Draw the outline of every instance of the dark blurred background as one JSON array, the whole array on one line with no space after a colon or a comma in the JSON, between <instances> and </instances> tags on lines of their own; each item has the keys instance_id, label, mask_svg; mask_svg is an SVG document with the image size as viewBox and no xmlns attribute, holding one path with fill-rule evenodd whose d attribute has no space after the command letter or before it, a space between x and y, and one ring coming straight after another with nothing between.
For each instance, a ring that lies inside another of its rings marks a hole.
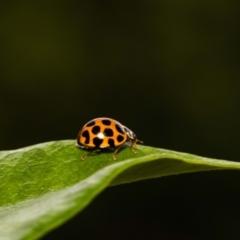
<instances>
[{"instance_id":1,"label":"dark blurred background","mask_svg":"<svg viewBox=\"0 0 240 240\"><path fill-rule=\"evenodd\" d=\"M13 149L51 140L74 139L82 125L93 118L104 116L115 118L133 130L146 145L193 153L204 156L239 161L240 123L240 33L239 29L240 17L239 10L240 2L232 0L214 1L148 1L144 0L132 1L2 1L0 5L0 150ZM240 173L235 171L218 171L174 176L151 180L109 188L101 194L81 213L63 226L45 236L43 240L58 239L162 239L166 240L213 239L239 239L240 213Z\"/></svg>"}]
</instances>

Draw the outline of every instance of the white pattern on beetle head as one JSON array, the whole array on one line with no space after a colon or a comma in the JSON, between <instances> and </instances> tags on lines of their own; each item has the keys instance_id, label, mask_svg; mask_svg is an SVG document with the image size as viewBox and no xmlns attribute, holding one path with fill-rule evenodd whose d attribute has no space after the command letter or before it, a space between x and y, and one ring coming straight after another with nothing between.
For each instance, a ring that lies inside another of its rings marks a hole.
<instances>
[{"instance_id":1,"label":"white pattern on beetle head","mask_svg":"<svg viewBox=\"0 0 240 240\"><path fill-rule=\"evenodd\" d=\"M134 133L128 128L124 126L125 131L129 138L132 139L136 139L136 137L135 133Z\"/></svg>"},{"instance_id":2,"label":"white pattern on beetle head","mask_svg":"<svg viewBox=\"0 0 240 240\"><path fill-rule=\"evenodd\" d=\"M103 139L104 138L104 134L100 132L100 133L97 134L97 136L99 139Z\"/></svg>"}]
</instances>

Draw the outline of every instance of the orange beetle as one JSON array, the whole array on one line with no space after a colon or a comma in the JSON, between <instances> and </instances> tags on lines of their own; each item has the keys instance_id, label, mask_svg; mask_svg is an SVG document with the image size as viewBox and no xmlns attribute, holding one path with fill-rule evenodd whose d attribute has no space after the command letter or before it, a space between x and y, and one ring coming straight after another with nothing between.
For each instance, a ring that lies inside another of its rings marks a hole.
<instances>
[{"instance_id":1,"label":"orange beetle","mask_svg":"<svg viewBox=\"0 0 240 240\"><path fill-rule=\"evenodd\" d=\"M92 150L83 156L82 160L86 159L86 157L92 153L98 152L105 148L114 149L113 156L114 160L118 159L116 155L118 151L124 144L129 143L133 152L136 153L136 142L143 143L142 141L138 140L136 135L128 128L123 125L117 121L113 119L105 117L100 117L102 118L97 118L92 120L85 124L78 134L77 139L77 146L81 148Z\"/></svg>"}]
</instances>

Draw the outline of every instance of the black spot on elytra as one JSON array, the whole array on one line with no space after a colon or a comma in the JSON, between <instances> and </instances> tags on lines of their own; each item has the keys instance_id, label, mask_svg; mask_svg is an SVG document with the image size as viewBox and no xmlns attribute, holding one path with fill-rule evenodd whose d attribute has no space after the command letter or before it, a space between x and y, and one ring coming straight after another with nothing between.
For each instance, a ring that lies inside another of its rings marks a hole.
<instances>
[{"instance_id":1,"label":"black spot on elytra","mask_svg":"<svg viewBox=\"0 0 240 240\"><path fill-rule=\"evenodd\" d=\"M110 126L111 125L111 121L106 119L102 120L102 123L107 126Z\"/></svg>"},{"instance_id":2,"label":"black spot on elytra","mask_svg":"<svg viewBox=\"0 0 240 240\"><path fill-rule=\"evenodd\" d=\"M96 148L99 148L103 141L104 140L97 137L96 136L93 140L93 144L94 144Z\"/></svg>"},{"instance_id":3,"label":"black spot on elytra","mask_svg":"<svg viewBox=\"0 0 240 240\"><path fill-rule=\"evenodd\" d=\"M122 128L119 124L116 124L116 129L119 133L124 134L124 132Z\"/></svg>"},{"instance_id":4,"label":"black spot on elytra","mask_svg":"<svg viewBox=\"0 0 240 240\"><path fill-rule=\"evenodd\" d=\"M114 140L110 138L108 141L108 143L112 149L113 148L115 147Z\"/></svg>"},{"instance_id":5,"label":"black spot on elytra","mask_svg":"<svg viewBox=\"0 0 240 240\"><path fill-rule=\"evenodd\" d=\"M117 139L118 142L122 142L124 139L125 138L121 135L119 135L118 134Z\"/></svg>"},{"instance_id":6,"label":"black spot on elytra","mask_svg":"<svg viewBox=\"0 0 240 240\"><path fill-rule=\"evenodd\" d=\"M84 142L85 144L89 144L90 139L89 132L86 130L82 132L82 136L86 138Z\"/></svg>"},{"instance_id":7,"label":"black spot on elytra","mask_svg":"<svg viewBox=\"0 0 240 240\"><path fill-rule=\"evenodd\" d=\"M94 134L98 134L100 131L100 127L98 126L94 126L92 129L92 133Z\"/></svg>"},{"instance_id":8,"label":"black spot on elytra","mask_svg":"<svg viewBox=\"0 0 240 240\"><path fill-rule=\"evenodd\" d=\"M93 126L95 123L95 121L91 121L85 125L88 127Z\"/></svg>"},{"instance_id":9,"label":"black spot on elytra","mask_svg":"<svg viewBox=\"0 0 240 240\"><path fill-rule=\"evenodd\" d=\"M108 137L112 137L113 136L113 132L112 129L108 128L106 128L103 133L104 135Z\"/></svg>"}]
</instances>

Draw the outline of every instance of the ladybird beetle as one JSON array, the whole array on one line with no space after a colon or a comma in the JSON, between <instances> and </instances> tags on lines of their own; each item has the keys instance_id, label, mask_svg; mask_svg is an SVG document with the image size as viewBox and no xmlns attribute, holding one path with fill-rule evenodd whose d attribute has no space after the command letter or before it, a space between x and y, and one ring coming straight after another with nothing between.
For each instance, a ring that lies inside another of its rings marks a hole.
<instances>
[{"instance_id":1,"label":"ladybird beetle","mask_svg":"<svg viewBox=\"0 0 240 240\"><path fill-rule=\"evenodd\" d=\"M117 121L110 118L103 117L97 118L92 120L85 124L78 134L77 139L77 146L81 148L92 150L83 156L82 160L86 159L87 156L93 153L100 152L102 149L107 148L114 149L113 155L113 159L116 160L117 158L116 154L121 147L125 144L131 145L131 150L136 154L136 142L143 143L142 141L138 140L136 135L128 128L123 125Z\"/></svg>"}]
</instances>

